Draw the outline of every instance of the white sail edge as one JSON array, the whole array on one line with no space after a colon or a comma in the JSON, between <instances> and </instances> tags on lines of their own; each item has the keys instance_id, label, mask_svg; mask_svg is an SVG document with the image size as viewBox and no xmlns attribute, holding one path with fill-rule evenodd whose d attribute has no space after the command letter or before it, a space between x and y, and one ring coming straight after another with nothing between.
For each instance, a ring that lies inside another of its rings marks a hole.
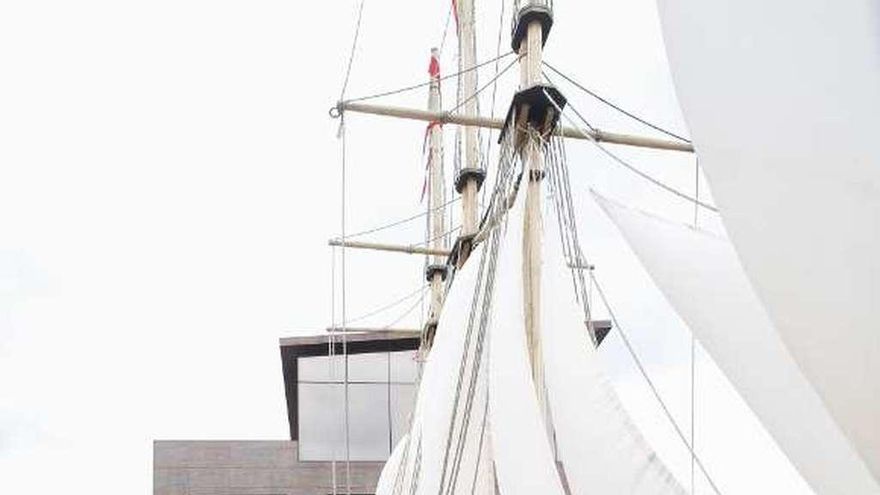
<instances>
[{"instance_id":1,"label":"white sail edge","mask_svg":"<svg viewBox=\"0 0 880 495\"><path fill-rule=\"evenodd\" d=\"M395 490L395 485L399 483L398 478L403 467L402 463L408 447L409 435L407 434L399 439L382 469L375 491L376 495L393 495Z\"/></svg>"},{"instance_id":2,"label":"white sail edge","mask_svg":"<svg viewBox=\"0 0 880 495\"><path fill-rule=\"evenodd\" d=\"M489 420L497 481L501 495L563 495L563 490L537 398L531 372L525 332L522 266L522 252L525 194L520 193L508 214L506 229L498 253L497 271L491 317L489 339Z\"/></svg>"},{"instance_id":3,"label":"white sail edge","mask_svg":"<svg viewBox=\"0 0 880 495\"><path fill-rule=\"evenodd\" d=\"M880 270L880 149L877 145L877 117L880 113L880 10L875 0L658 0L658 9L676 92L726 228L747 275L787 348L844 432L859 451L876 480L880 480Z\"/></svg>"},{"instance_id":4,"label":"white sail edge","mask_svg":"<svg viewBox=\"0 0 880 495\"><path fill-rule=\"evenodd\" d=\"M623 407L601 368L596 351L586 333L583 310L576 300L569 271L561 249L556 215L548 211L546 215L541 287L543 304L541 326L546 387L550 410L556 434L558 452L572 494L615 493L641 495L684 494L683 488L649 446Z\"/></svg>"},{"instance_id":5,"label":"white sail edge","mask_svg":"<svg viewBox=\"0 0 880 495\"><path fill-rule=\"evenodd\" d=\"M855 450L837 425L785 346L750 285L731 245L723 238L631 210L593 193L594 197L620 231L658 288L700 341L792 463L818 495L880 495L880 488Z\"/></svg>"}]
</instances>

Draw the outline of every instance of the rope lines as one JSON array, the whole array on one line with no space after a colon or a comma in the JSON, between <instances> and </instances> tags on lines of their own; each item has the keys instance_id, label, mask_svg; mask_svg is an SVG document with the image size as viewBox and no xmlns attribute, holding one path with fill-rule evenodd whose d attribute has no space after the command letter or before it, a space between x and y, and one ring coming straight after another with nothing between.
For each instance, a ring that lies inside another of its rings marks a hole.
<instances>
[{"instance_id":1,"label":"rope lines","mask_svg":"<svg viewBox=\"0 0 880 495\"><path fill-rule=\"evenodd\" d=\"M340 100L343 100L347 89L356 52L362 20L362 16L364 7L365 0L361 0L359 5L355 30L349 55L342 88L340 94Z\"/></svg>"},{"instance_id":2,"label":"rope lines","mask_svg":"<svg viewBox=\"0 0 880 495\"><path fill-rule=\"evenodd\" d=\"M346 214L347 210L346 177L346 128L343 122L340 128L341 134L341 238L343 242L341 249L341 272L342 282L341 286L342 346L344 361L344 425L346 495L351 495L351 447L350 443L349 376L349 365L346 328L346 294L347 290L346 265L346 250L345 246L346 232Z\"/></svg>"},{"instance_id":3,"label":"rope lines","mask_svg":"<svg viewBox=\"0 0 880 495\"><path fill-rule=\"evenodd\" d=\"M460 361L452 412L446 438L439 493L449 495L457 493L456 487L458 483L464 449L471 431L470 422L479 379L485 379L485 373L480 373L484 363L484 352L494 288L498 254L498 250L504 229L495 227L491 230L485 243L479 263L476 285L471 303L465 335L464 353ZM515 162L511 160L502 160L498 167L493 194L493 200L488 207L495 213L488 216L501 215L507 208L507 199L511 191L515 190ZM512 147L512 133L508 133L502 145L503 149ZM503 153L509 158L515 155Z\"/></svg>"},{"instance_id":4,"label":"rope lines","mask_svg":"<svg viewBox=\"0 0 880 495\"><path fill-rule=\"evenodd\" d=\"M346 269L346 250L345 246L346 232L347 195L346 186L346 130L344 118L340 121L339 132L341 155L341 238L343 242L341 249L341 312L342 348L344 359L344 427L345 449L345 468L346 490L347 495L352 495L351 478L351 457L349 403L349 365L347 348L346 321L346 290L347 286ZM343 101L349 83L354 60L356 54L362 22L365 0L360 0L354 34L339 99ZM335 448L331 459L332 473L332 494L337 495L336 459ZM332 331L328 338L330 361L335 353L335 341ZM335 298L335 252L334 254L333 285ZM335 300L331 304L335 320Z\"/></svg>"},{"instance_id":5,"label":"rope lines","mask_svg":"<svg viewBox=\"0 0 880 495\"><path fill-rule=\"evenodd\" d=\"M388 324L383 326L381 330L386 330L392 327L401 321L407 316L409 315L417 308L423 303L420 299L415 301L415 303L411 305L402 313Z\"/></svg>"},{"instance_id":6,"label":"rope lines","mask_svg":"<svg viewBox=\"0 0 880 495\"><path fill-rule=\"evenodd\" d=\"M588 323L588 331L594 345L599 345L592 325L591 308L588 293L590 289L581 269L577 268L585 259L579 240L574 211L574 203L570 187L570 179L565 150L564 139L560 137L552 137L549 143L542 139L542 143L547 151L546 160L552 198L555 204L560 237L564 257L569 260L575 260L570 271L577 301L581 303L585 319Z\"/></svg>"},{"instance_id":7,"label":"rope lines","mask_svg":"<svg viewBox=\"0 0 880 495\"><path fill-rule=\"evenodd\" d=\"M652 123L626 110L582 85L572 78L557 69L545 61L543 65L579 89L622 114L646 126L671 137L686 143L691 143L691 140L670 131L658 125Z\"/></svg>"},{"instance_id":8,"label":"rope lines","mask_svg":"<svg viewBox=\"0 0 880 495\"><path fill-rule=\"evenodd\" d=\"M518 56L513 60L499 72L497 72L491 80L479 88L471 95L457 103L457 105L448 111L449 115L454 113L467 103L475 98L483 91L489 87L490 85L497 84L498 79L516 63L520 60L521 56Z\"/></svg>"},{"instance_id":9,"label":"rope lines","mask_svg":"<svg viewBox=\"0 0 880 495\"><path fill-rule=\"evenodd\" d=\"M439 51L442 55L444 49L450 22L453 15L453 11L456 5L455 2L450 2L450 5L447 14L439 47Z\"/></svg>"},{"instance_id":10,"label":"rope lines","mask_svg":"<svg viewBox=\"0 0 880 495\"><path fill-rule=\"evenodd\" d=\"M340 102L350 103L355 102L369 100L398 94L429 86L431 81L421 83L382 92L344 100L340 98ZM476 70L497 60L501 60L513 54L513 52L507 52L494 58L479 63L471 67L460 70L457 72L443 76L438 80L443 81Z\"/></svg>"},{"instance_id":11,"label":"rope lines","mask_svg":"<svg viewBox=\"0 0 880 495\"><path fill-rule=\"evenodd\" d=\"M720 491L704 466L699 456L697 456L682 430L672 415L665 402L662 398L657 388L634 349L626 332L620 324L613 310L608 301L606 296L593 271L590 271L590 276L598 294L622 340L630 355L633 359L640 373L647 383L653 395L660 405L665 415L675 430L678 436L688 450L691 455L693 460L697 465L708 481L713 490L717 495L721 495Z\"/></svg>"},{"instance_id":12,"label":"rope lines","mask_svg":"<svg viewBox=\"0 0 880 495\"><path fill-rule=\"evenodd\" d=\"M336 247L332 247L331 252L331 312L330 319L332 328L336 328ZM335 335L331 332L328 336L328 378L333 378L336 376L335 369ZM331 449L331 482L333 495L337 495L336 449Z\"/></svg>"},{"instance_id":13,"label":"rope lines","mask_svg":"<svg viewBox=\"0 0 880 495\"><path fill-rule=\"evenodd\" d=\"M507 2L506 0L501 0L500 4L497 35L496 46L496 59L494 68L495 78L492 85L492 92L490 112L490 119L495 117L497 94L497 83L499 71L500 60L497 59L501 53L503 27ZM492 137L493 129L487 129L486 150L484 156L487 163L491 163L491 152L493 141ZM482 188L481 208L485 207L486 194L487 188ZM484 170L488 170L488 167L484 167Z\"/></svg>"},{"instance_id":14,"label":"rope lines","mask_svg":"<svg viewBox=\"0 0 880 495\"><path fill-rule=\"evenodd\" d=\"M429 286L425 284L422 284L416 289L398 299L353 318L349 319L345 322L347 325L358 322L381 313L395 307L400 304L416 296L424 293Z\"/></svg>"},{"instance_id":15,"label":"rope lines","mask_svg":"<svg viewBox=\"0 0 880 495\"><path fill-rule=\"evenodd\" d=\"M713 205L705 203L673 187L668 185L633 166L593 138L591 133L584 129L556 104L556 102L544 91L545 96L555 107L562 117L588 137L588 141L592 143L603 153L617 163L638 176L660 188L680 198L713 212L718 212L718 208ZM571 110L592 132L596 130L572 105L568 104L566 108Z\"/></svg>"},{"instance_id":16,"label":"rope lines","mask_svg":"<svg viewBox=\"0 0 880 495\"><path fill-rule=\"evenodd\" d=\"M434 211L445 207L461 199L457 197L442 204L430 209L396 221L351 234L347 234L346 238L351 239L396 227L430 214Z\"/></svg>"},{"instance_id":17,"label":"rope lines","mask_svg":"<svg viewBox=\"0 0 880 495\"><path fill-rule=\"evenodd\" d=\"M577 230L571 203L569 181L564 156L564 148L561 137L555 137L556 146L551 142L548 154L548 168L551 178L551 190L557 203L557 213L559 217L564 253L568 259L576 260L580 264L591 265L583 253L576 235ZM593 270L588 270L590 279L590 287L596 290L627 350L668 420L691 455L691 459L701 470L717 495L721 493L708 473L687 438L666 404L631 343L628 335L618 321ZM578 272L582 279L575 282L577 295L586 302L587 298L585 285L583 281L583 270L572 269L572 273ZM560 114L564 114L545 90L545 96L556 107ZM590 307L584 303L586 320L590 321ZM567 240L564 231L569 234Z\"/></svg>"},{"instance_id":18,"label":"rope lines","mask_svg":"<svg viewBox=\"0 0 880 495\"><path fill-rule=\"evenodd\" d=\"M410 245L412 247L427 246L435 240L442 238L446 238L452 234L460 230L463 227L460 225L452 228L436 236L427 239L418 243Z\"/></svg>"}]
</instances>

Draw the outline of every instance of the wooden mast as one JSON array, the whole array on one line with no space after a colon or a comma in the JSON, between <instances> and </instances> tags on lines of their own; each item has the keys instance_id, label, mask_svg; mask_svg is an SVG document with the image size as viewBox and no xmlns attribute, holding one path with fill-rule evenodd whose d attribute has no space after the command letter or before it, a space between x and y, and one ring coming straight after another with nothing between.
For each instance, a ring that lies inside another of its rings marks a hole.
<instances>
[{"instance_id":1,"label":"wooden mast","mask_svg":"<svg viewBox=\"0 0 880 495\"><path fill-rule=\"evenodd\" d=\"M470 254L471 240L477 231L478 203L478 194L485 173L480 164L480 151L477 127L466 125L463 130L464 166L458 171L455 180L455 188L462 196L462 221L460 251L457 258L457 266L462 266ZM464 69L476 66L476 38L473 0L459 0L455 3L458 28L460 69ZM461 75L459 95L463 100L462 114L467 117L474 117L478 115L477 80L477 70L471 70Z\"/></svg>"},{"instance_id":2,"label":"wooden mast","mask_svg":"<svg viewBox=\"0 0 880 495\"><path fill-rule=\"evenodd\" d=\"M446 277L446 266L444 256L440 253L445 250L445 235L446 229L445 214L443 206L444 200L443 155L443 138L442 125L438 122L430 122L429 127L429 196L428 207L430 212L428 234L430 238L430 246L435 252L426 271L426 277L431 287L431 298L430 311L427 323L428 330L436 327L443 300L443 282ZM431 62L429 70L431 81L429 89L428 107L430 111L439 112L441 107L439 52L437 48L432 48L431 53Z\"/></svg>"},{"instance_id":3,"label":"wooden mast","mask_svg":"<svg viewBox=\"0 0 880 495\"><path fill-rule=\"evenodd\" d=\"M541 132L528 117L531 110L529 103L523 103L516 111L517 127L527 129L520 135L519 151L528 174L523 177L528 180L526 191L526 203L524 216L523 267L524 305L525 326L535 387L540 405L545 403L542 350L540 335L541 298L542 220L542 182L544 175L544 155L540 136ZM552 21L552 14L544 0L532 0L517 13L517 27L514 33L514 43L519 39L517 50L520 55L521 81L520 91L524 91L542 83L541 68L544 38L544 26L536 12L545 14Z\"/></svg>"}]
</instances>

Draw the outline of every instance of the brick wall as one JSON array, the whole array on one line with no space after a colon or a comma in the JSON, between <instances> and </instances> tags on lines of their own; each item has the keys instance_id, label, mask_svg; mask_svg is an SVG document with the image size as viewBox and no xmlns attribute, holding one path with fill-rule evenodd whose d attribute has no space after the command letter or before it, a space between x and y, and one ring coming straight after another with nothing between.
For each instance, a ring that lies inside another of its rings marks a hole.
<instances>
[{"instance_id":1,"label":"brick wall","mask_svg":"<svg viewBox=\"0 0 880 495\"><path fill-rule=\"evenodd\" d=\"M153 495L324 495L332 493L330 462L299 462L297 455L297 443L292 441L155 441L153 452ZM352 492L368 494L373 493L382 465L376 462L353 462L351 466ZM337 476L340 493L345 493L345 465L341 461L337 466Z\"/></svg>"}]
</instances>

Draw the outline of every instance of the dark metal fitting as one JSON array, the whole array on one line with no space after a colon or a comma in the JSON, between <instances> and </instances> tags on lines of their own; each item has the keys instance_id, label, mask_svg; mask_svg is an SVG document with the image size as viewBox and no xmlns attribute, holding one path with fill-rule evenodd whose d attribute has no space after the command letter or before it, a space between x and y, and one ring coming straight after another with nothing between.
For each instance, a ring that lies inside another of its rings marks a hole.
<instances>
[{"instance_id":1,"label":"dark metal fitting","mask_svg":"<svg viewBox=\"0 0 880 495\"><path fill-rule=\"evenodd\" d=\"M484 169L480 168L469 168L462 168L457 172L454 183L456 191L461 194L467 182L472 179L476 181L477 185L477 190L479 191L486 177L486 173Z\"/></svg>"}]
</instances>

